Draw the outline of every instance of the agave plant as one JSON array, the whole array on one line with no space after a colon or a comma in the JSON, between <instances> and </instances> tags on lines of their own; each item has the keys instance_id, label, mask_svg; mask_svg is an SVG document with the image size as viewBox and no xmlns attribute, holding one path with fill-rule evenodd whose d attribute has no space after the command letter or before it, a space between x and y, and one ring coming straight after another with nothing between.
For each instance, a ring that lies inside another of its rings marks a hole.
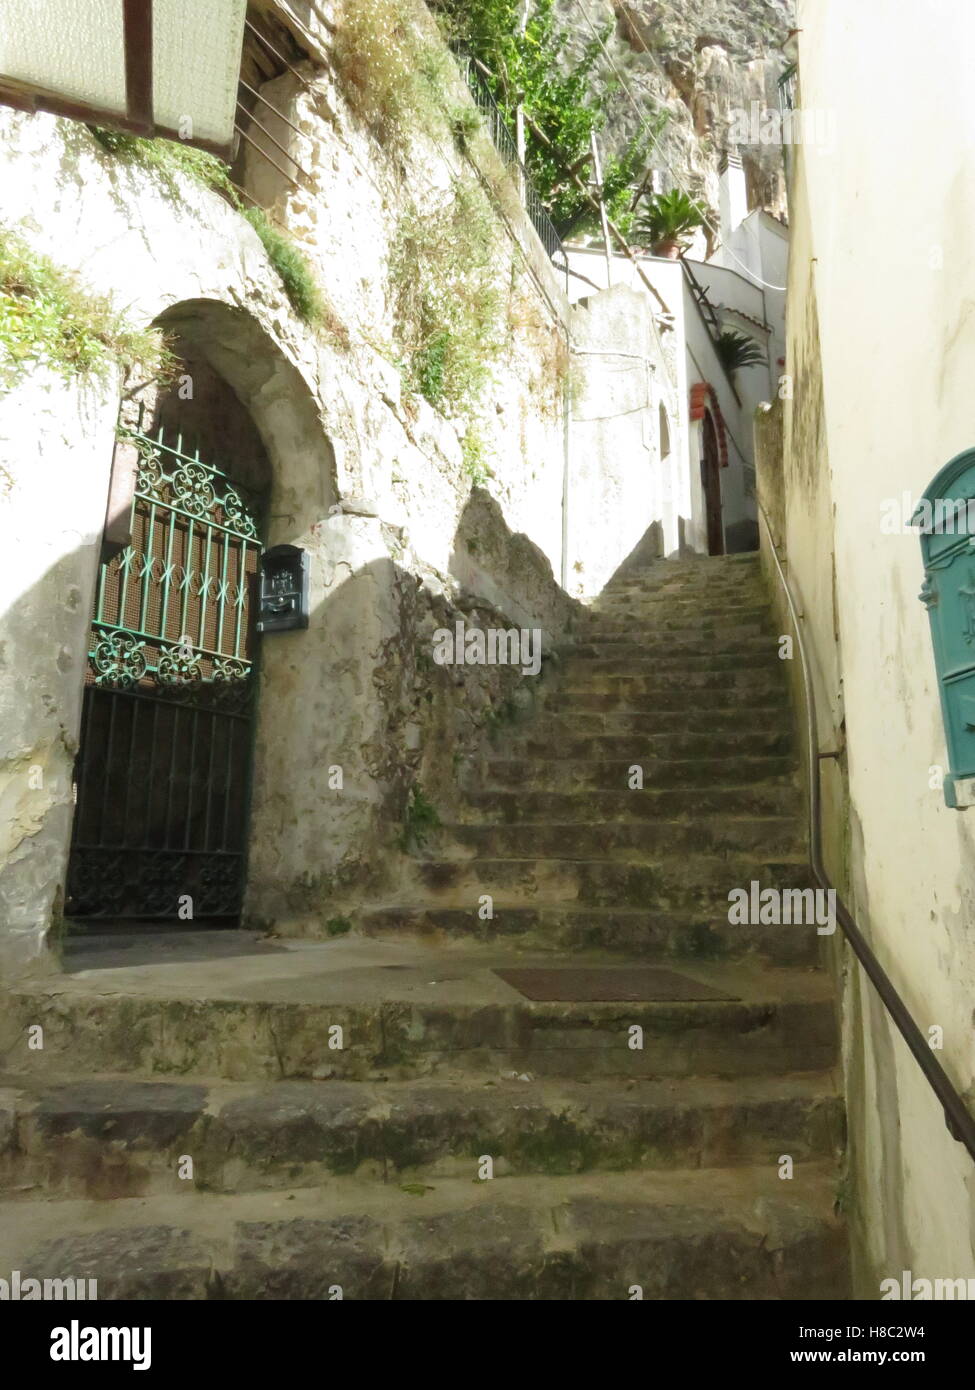
<instances>
[{"instance_id":1,"label":"agave plant","mask_svg":"<svg viewBox=\"0 0 975 1390\"><path fill-rule=\"evenodd\" d=\"M766 365L767 361L758 344L745 334L734 330L724 330L715 341L715 349L727 373L733 373L742 368L757 365Z\"/></svg>"},{"instance_id":2,"label":"agave plant","mask_svg":"<svg viewBox=\"0 0 975 1390\"><path fill-rule=\"evenodd\" d=\"M706 220L707 210L703 204L691 198L679 188L668 193L652 195L636 224L636 231L644 245L649 246L652 254L676 258L681 248L681 239L687 234L702 226Z\"/></svg>"}]
</instances>

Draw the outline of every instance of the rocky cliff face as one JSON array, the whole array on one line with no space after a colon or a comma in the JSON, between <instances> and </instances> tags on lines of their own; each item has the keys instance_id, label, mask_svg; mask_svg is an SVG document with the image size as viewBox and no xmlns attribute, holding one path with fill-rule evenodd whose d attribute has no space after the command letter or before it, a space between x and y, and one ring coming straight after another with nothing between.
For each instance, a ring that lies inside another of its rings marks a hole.
<instances>
[{"instance_id":1,"label":"rocky cliff face","mask_svg":"<svg viewBox=\"0 0 975 1390\"><path fill-rule=\"evenodd\" d=\"M795 24L793 0L565 0L562 14L582 44L593 36L586 15L597 28L611 21L614 27L606 45L612 62L603 64L604 81L618 80L614 65L634 100L621 89L603 139L610 150L638 127L640 116L648 107L667 110L669 118L652 160L667 188L677 181L710 204L717 219L717 170L735 112L778 107L777 80L788 63L780 48ZM739 146L748 179L749 204L781 215L785 209L785 187L781 147L758 143Z\"/></svg>"}]
</instances>

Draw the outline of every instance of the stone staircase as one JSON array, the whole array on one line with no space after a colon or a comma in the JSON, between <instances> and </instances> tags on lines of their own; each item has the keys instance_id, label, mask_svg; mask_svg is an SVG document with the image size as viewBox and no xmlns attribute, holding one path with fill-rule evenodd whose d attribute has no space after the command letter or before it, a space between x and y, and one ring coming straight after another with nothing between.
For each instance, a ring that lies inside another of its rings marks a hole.
<instances>
[{"instance_id":1,"label":"stone staircase","mask_svg":"<svg viewBox=\"0 0 975 1390\"><path fill-rule=\"evenodd\" d=\"M457 815L422 855L406 861L398 901L362 912L357 935L330 942L262 943L240 934L160 940L153 951L88 949L71 972L11 997L0 1030L7 1072L0 1096L0 1266L33 1277L98 1277L100 1298L319 1298L698 1299L843 1298L849 1295L845 1233L835 1211L844 1115L835 1084L836 1024L814 926L730 926L727 895L733 887L801 887L808 882L787 693L755 556L659 563L609 587L580 630L532 718L510 728L464 775ZM494 972L513 965L631 967L660 963L730 997L662 1002L531 1002ZM31 1052L25 1040L39 1024L45 1047ZM628 788L632 766L643 768L644 788ZM478 916L483 894L493 898L493 917Z\"/></svg>"}]
</instances>

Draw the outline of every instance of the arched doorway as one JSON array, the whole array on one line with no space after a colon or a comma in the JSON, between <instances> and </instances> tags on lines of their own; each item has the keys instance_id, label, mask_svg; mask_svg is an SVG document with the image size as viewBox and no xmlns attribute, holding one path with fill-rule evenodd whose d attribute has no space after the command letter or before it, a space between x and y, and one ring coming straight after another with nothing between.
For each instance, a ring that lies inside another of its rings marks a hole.
<instances>
[{"instance_id":1,"label":"arched doorway","mask_svg":"<svg viewBox=\"0 0 975 1390\"><path fill-rule=\"evenodd\" d=\"M702 421L703 448L701 458L701 474L705 503L708 555L720 555L724 553L724 540L722 514L719 447L716 427L710 410L705 410Z\"/></svg>"},{"instance_id":2,"label":"arched doorway","mask_svg":"<svg viewBox=\"0 0 975 1390\"><path fill-rule=\"evenodd\" d=\"M66 916L99 922L235 923L240 913L245 880L258 641L255 630L257 579L270 470L260 436L233 392L200 355L178 340L176 382L163 392L150 387L122 404L117 459L129 458L133 480L128 541L100 563L90 633L80 745L75 766L76 801L66 893Z\"/></svg>"}]
</instances>

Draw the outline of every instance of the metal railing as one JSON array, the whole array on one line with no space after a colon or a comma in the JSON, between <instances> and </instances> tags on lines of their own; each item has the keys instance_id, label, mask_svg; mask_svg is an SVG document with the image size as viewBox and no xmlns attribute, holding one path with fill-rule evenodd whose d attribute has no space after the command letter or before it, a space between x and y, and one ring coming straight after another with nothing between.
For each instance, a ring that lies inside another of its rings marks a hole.
<instances>
[{"instance_id":1,"label":"metal railing","mask_svg":"<svg viewBox=\"0 0 975 1390\"><path fill-rule=\"evenodd\" d=\"M519 155L517 144L504 115L498 106L473 56L459 49L454 49L453 54L475 105L485 121L490 138L502 160L512 173L519 188L525 210L547 254L563 270L567 264L567 258L561 238L544 205Z\"/></svg>"},{"instance_id":2,"label":"metal railing","mask_svg":"<svg viewBox=\"0 0 975 1390\"><path fill-rule=\"evenodd\" d=\"M822 850L820 764L823 759L835 755L819 751L814 685L798 609L788 580L785 575L765 509L759 501L758 511L763 524L780 585L786 600L799 651L806 711L808 763L809 856L812 873L821 888L834 893L836 917L845 937L943 1108L946 1125L953 1138L964 1145L971 1157L975 1160L975 1121L963 1099L934 1055L923 1034L832 883L823 863Z\"/></svg>"}]
</instances>

